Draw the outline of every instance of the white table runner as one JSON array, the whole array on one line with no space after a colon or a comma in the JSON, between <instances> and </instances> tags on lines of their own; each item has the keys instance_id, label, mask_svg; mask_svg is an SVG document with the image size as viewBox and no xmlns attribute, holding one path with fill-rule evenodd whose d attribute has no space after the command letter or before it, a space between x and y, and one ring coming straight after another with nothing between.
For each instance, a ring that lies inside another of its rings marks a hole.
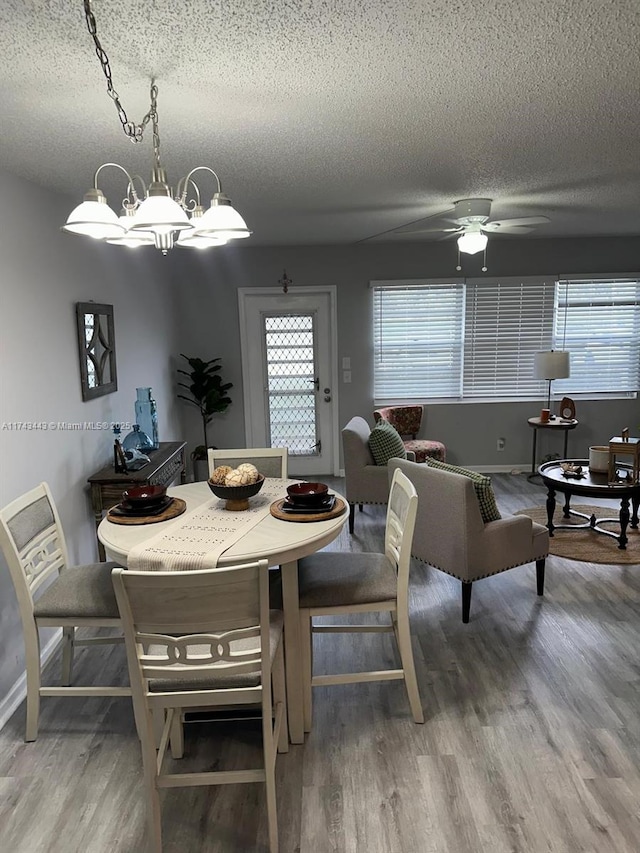
<instances>
[{"instance_id":1,"label":"white table runner","mask_svg":"<svg viewBox=\"0 0 640 853\"><path fill-rule=\"evenodd\" d=\"M235 512L224 509L225 502L212 495L212 500L205 502L189 513L180 517L169 527L151 539L133 547L129 553L127 563L129 569L141 571L182 571L214 568L222 554L269 514L269 508L273 501L286 495L286 486L299 481L267 478L259 494L250 499L249 510Z\"/></svg>"}]
</instances>

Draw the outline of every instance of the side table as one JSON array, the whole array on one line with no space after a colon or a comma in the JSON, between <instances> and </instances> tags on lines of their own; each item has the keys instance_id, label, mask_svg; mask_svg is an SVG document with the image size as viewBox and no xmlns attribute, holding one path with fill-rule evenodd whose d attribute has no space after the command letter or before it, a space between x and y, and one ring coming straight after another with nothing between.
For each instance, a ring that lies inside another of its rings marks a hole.
<instances>
[{"instance_id":1,"label":"side table","mask_svg":"<svg viewBox=\"0 0 640 853\"><path fill-rule=\"evenodd\" d=\"M568 431L575 429L578 425L578 419L562 419L557 417L547 422L542 422L539 417L533 417L528 419L528 424L533 430L532 465L528 480L537 475L536 457L537 443L537 433L538 429L548 429L558 432L563 432L564 436L564 447L562 456L563 460L568 458Z\"/></svg>"},{"instance_id":2,"label":"side table","mask_svg":"<svg viewBox=\"0 0 640 853\"><path fill-rule=\"evenodd\" d=\"M121 500L123 491L132 486L155 484L169 486L180 474L180 483L185 483L185 452L186 442L161 442L158 450L149 452L150 462L138 470L124 473L115 473L112 462L88 478L91 488L91 500L97 529L102 519L103 513ZM102 543L98 540L99 560L104 561L106 557Z\"/></svg>"}]
</instances>

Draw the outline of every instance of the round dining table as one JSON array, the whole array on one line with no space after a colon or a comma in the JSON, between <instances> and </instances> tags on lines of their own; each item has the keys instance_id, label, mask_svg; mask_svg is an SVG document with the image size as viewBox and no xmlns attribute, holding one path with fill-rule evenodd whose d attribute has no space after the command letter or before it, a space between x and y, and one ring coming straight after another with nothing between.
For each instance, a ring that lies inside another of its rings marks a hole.
<instances>
[{"instance_id":1,"label":"round dining table","mask_svg":"<svg viewBox=\"0 0 640 853\"><path fill-rule=\"evenodd\" d=\"M318 521L302 521L302 516L291 516L298 521L281 520L268 513L222 553L216 564L221 567L266 558L270 566L281 566L284 622L284 643L286 666L287 704L290 739L292 743L304 743L302 692L302 662L300 650L299 603L298 588L298 559L318 551L336 539L348 518L348 503L338 495L346 507L340 515ZM173 525L179 525L184 515L170 520L149 524L116 524L104 518L98 527L98 537L104 548L108 559L126 566L129 552ZM172 487L166 491L169 496L180 498L186 502L186 513L203 508L208 504L219 510L225 503L212 494L205 481ZM286 497L286 487L291 481L282 480L282 497Z\"/></svg>"}]
</instances>

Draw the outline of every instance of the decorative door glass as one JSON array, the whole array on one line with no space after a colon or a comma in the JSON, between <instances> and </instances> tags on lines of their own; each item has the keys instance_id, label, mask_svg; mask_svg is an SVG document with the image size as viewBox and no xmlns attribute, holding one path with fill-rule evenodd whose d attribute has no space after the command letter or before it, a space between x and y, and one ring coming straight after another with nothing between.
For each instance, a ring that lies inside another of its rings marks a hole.
<instances>
[{"instance_id":1,"label":"decorative door glass","mask_svg":"<svg viewBox=\"0 0 640 853\"><path fill-rule=\"evenodd\" d=\"M287 447L290 456L318 456L319 450L316 404L318 384L315 362L315 318L312 314L299 314L263 315L263 324L266 370L266 386L270 447Z\"/></svg>"}]
</instances>

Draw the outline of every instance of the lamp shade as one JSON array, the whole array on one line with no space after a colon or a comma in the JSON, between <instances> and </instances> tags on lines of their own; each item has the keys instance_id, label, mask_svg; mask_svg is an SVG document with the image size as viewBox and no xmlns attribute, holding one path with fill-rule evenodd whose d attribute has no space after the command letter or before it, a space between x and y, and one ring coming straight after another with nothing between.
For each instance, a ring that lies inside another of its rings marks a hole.
<instances>
[{"instance_id":1,"label":"lamp shade","mask_svg":"<svg viewBox=\"0 0 640 853\"><path fill-rule=\"evenodd\" d=\"M138 208L129 227L129 231L149 231L157 235L163 235L186 229L193 229L185 211L170 197L163 195L150 195Z\"/></svg>"},{"instance_id":2,"label":"lamp shade","mask_svg":"<svg viewBox=\"0 0 640 853\"><path fill-rule=\"evenodd\" d=\"M534 377L538 379L552 380L553 379L566 378L570 376L570 355L568 351L557 350L559 351L550 350L536 353L534 359Z\"/></svg>"},{"instance_id":3,"label":"lamp shade","mask_svg":"<svg viewBox=\"0 0 640 853\"><path fill-rule=\"evenodd\" d=\"M132 208L128 210L123 210L118 220L122 226L124 230L120 236L106 239L106 243L134 248L145 245L155 245L155 238L153 233L149 231L145 232L140 230L133 232L128 231L130 225L133 219L135 212Z\"/></svg>"},{"instance_id":4,"label":"lamp shade","mask_svg":"<svg viewBox=\"0 0 640 853\"><path fill-rule=\"evenodd\" d=\"M181 248L207 249L216 246L226 245L227 240L214 234L201 234L190 232L186 232L182 231L179 236L176 245Z\"/></svg>"},{"instance_id":5,"label":"lamp shade","mask_svg":"<svg viewBox=\"0 0 640 853\"><path fill-rule=\"evenodd\" d=\"M89 199L85 197L84 201L71 212L62 230L73 233L100 239L115 238L121 236L125 233L125 229L120 223L116 214L105 201L94 199Z\"/></svg>"},{"instance_id":6,"label":"lamp shade","mask_svg":"<svg viewBox=\"0 0 640 853\"><path fill-rule=\"evenodd\" d=\"M244 238L249 237L252 233L248 228L243 218L233 207L230 200L221 192L215 194L212 200L210 208L194 224L196 234L203 235L209 235L214 234L226 240Z\"/></svg>"},{"instance_id":7,"label":"lamp shade","mask_svg":"<svg viewBox=\"0 0 640 853\"><path fill-rule=\"evenodd\" d=\"M461 252L468 254L475 254L484 250L488 241L487 235L474 231L463 233L458 239L458 247Z\"/></svg>"}]
</instances>

